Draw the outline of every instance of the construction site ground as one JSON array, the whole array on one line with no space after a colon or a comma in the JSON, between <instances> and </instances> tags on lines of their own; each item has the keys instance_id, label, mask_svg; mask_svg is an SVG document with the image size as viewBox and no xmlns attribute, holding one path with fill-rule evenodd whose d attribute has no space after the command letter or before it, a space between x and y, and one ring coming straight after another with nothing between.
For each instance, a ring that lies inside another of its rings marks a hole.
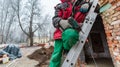
<instances>
[{"instance_id":1,"label":"construction site ground","mask_svg":"<svg viewBox=\"0 0 120 67\"><path fill-rule=\"evenodd\" d=\"M40 47L28 47L24 48L21 48L21 52L23 56L22 57L22 58L17 59L9 62L9 63L4 64L0 64L0 67L36 67L37 64L39 64L39 62L35 60L31 59L30 60L27 56L31 54L36 50L40 49ZM112 62L109 61L109 58L108 60L106 59L98 59L97 61L96 59L97 65L97 67L114 67L112 63ZM93 61L89 61L89 62L86 67L96 67ZM48 65L43 65L45 66L39 66L42 67L48 67Z\"/></svg>"}]
</instances>

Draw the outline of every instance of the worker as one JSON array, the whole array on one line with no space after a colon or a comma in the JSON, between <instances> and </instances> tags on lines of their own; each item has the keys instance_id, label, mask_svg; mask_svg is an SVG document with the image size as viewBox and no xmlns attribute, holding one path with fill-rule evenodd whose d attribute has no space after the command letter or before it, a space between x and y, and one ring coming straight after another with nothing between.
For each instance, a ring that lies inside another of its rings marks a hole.
<instances>
[{"instance_id":1,"label":"worker","mask_svg":"<svg viewBox=\"0 0 120 67\"><path fill-rule=\"evenodd\" d=\"M76 1L74 0L59 0L62 2L58 4L55 7L55 15L52 19L52 21L53 25L56 29L54 33L55 44L54 45L54 50L51 57L50 62L50 63L49 67L60 67L61 63L62 54L63 50L65 50L69 51L73 45L75 45L78 40L79 40L79 36L80 26L81 24L84 20L87 13L89 9L89 3L85 1L81 4L74 7L74 12L75 10L74 16L72 13L73 3ZM70 20L72 15L73 20L74 20L78 23L79 27L75 28L72 27L74 27L74 23L73 25L68 22L70 22L69 18Z\"/></svg>"}]
</instances>

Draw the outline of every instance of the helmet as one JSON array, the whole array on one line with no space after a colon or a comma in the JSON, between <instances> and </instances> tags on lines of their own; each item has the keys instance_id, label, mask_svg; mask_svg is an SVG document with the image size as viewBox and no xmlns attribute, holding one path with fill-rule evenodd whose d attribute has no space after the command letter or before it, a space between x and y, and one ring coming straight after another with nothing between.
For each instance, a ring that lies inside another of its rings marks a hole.
<instances>
[{"instance_id":1,"label":"helmet","mask_svg":"<svg viewBox=\"0 0 120 67\"><path fill-rule=\"evenodd\" d=\"M82 4L80 8L80 12L86 13L87 11L88 13L89 8L89 4L87 3L83 3L85 4Z\"/></svg>"}]
</instances>

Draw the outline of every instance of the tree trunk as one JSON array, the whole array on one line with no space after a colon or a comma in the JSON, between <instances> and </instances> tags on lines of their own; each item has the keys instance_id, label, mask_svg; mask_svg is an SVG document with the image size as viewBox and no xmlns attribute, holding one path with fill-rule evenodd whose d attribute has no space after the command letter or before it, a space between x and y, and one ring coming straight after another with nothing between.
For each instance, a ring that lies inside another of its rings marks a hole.
<instances>
[{"instance_id":1,"label":"tree trunk","mask_svg":"<svg viewBox=\"0 0 120 67\"><path fill-rule=\"evenodd\" d=\"M3 37L4 37L2 33L1 38L1 43L0 44L3 44Z\"/></svg>"},{"instance_id":2,"label":"tree trunk","mask_svg":"<svg viewBox=\"0 0 120 67\"><path fill-rule=\"evenodd\" d=\"M31 32L30 35L30 46L33 46L33 32Z\"/></svg>"},{"instance_id":3,"label":"tree trunk","mask_svg":"<svg viewBox=\"0 0 120 67\"><path fill-rule=\"evenodd\" d=\"M30 37L30 46L33 46L33 37Z\"/></svg>"}]
</instances>

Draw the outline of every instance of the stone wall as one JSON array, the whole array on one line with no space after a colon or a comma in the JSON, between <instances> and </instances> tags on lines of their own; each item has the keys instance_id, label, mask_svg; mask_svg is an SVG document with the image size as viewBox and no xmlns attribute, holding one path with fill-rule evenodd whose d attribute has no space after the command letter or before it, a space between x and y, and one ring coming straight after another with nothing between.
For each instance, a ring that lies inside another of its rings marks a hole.
<instances>
[{"instance_id":1,"label":"stone wall","mask_svg":"<svg viewBox=\"0 0 120 67\"><path fill-rule=\"evenodd\" d=\"M115 67L119 67L120 63L120 0L99 0L100 7L101 6L102 6L108 3L110 3L112 6L107 10L101 14L102 18L103 18L103 22L105 31L107 37L107 41L109 48L112 59L114 63Z\"/></svg>"}]
</instances>

